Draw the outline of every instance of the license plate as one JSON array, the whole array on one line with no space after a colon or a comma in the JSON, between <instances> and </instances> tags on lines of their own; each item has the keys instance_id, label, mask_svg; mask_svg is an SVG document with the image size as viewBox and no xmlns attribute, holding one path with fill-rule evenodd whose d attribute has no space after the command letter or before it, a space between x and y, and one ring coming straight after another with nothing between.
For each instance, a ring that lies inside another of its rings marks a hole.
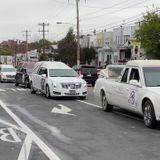
<instances>
[{"instance_id":1,"label":"license plate","mask_svg":"<svg viewBox=\"0 0 160 160\"><path fill-rule=\"evenodd\" d=\"M76 91L75 90L71 90L68 92L72 95L75 95L76 93Z\"/></svg>"}]
</instances>

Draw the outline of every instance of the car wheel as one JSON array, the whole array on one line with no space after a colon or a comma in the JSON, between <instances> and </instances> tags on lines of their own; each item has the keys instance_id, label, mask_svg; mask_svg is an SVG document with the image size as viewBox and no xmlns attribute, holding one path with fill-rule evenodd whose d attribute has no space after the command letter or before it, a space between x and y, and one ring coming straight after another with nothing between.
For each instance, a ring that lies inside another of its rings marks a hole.
<instances>
[{"instance_id":1,"label":"car wheel","mask_svg":"<svg viewBox=\"0 0 160 160\"><path fill-rule=\"evenodd\" d=\"M82 96L81 95L80 100L82 100L86 99L86 96Z\"/></svg>"},{"instance_id":2,"label":"car wheel","mask_svg":"<svg viewBox=\"0 0 160 160\"><path fill-rule=\"evenodd\" d=\"M105 93L103 92L101 95L101 103L103 111L108 112L112 112L113 108L113 106L109 104L108 103Z\"/></svg>"},{"instance_id":3,"label":"car wheel","mask_svg":"<svg viewBox=\"0 0 160 160\"><path fill-rule=\"evenodd\" d=\"M19 83L17 82L15 82L15 86L19 86Z\"/></svg>"},{"instance_id":4,"label":"car wheel","mask_svg":"<svg viewBox=\"0 0 160 160\"><path fill-rule=\"evenodd\" d=\"M50 94L50 90L48 84L46 87L46 98L49 99L51 98Z\"/></svg>"},{"instance_id":5,"label":"car wheel","mask_svg":"<svg viewBox=\"0 0 160 160\"><path fill-rule=\"evenodd\" d=\"M150 128L154 128L156 125L156 121L154 109L153 104L152 105L151 101L148 100L144 103L143 108L143 113L144 123L146 127Z\"/></svg>"},{"instance_id":6,"label":"car wheel","mask_svg":"<svg viewBox=\"0 0 160 160\"><path fill-rule=\"evenodd\" d=\"M25 79L24 86L26 88L28 88L28 84L29 84L27 79L26 81Z\"/></svg>"},{"instance_id":7,"label":"car wheel","mask_svg":"<svg viewBox=\"0 0 160 160\"><path fill-rule=\"evenodd\" d=\"M36 94L36 90L33 88L33 84L31 82L31 86L30 90L31 94Z\"/></svg>"}]
</instances>

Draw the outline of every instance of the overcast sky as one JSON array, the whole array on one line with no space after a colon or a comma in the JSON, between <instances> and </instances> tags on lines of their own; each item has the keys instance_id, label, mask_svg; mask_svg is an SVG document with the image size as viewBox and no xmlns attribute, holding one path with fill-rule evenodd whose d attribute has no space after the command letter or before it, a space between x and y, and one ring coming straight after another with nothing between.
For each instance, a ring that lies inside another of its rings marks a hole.
<instances>
[{"instance_id":1,"label":"overcast sky","mask_svg":"<svg viewBox=\"0 0 160 160\"><path fill-rule=\"evenodd\" d=\"M52 41L60 39L64 37L69 27L73 26L75 30L76 18L76 11L75 0L5 0L3 1L1 0L0 19L0 41L11 39L25 40L25 36L22 35L25 33L21 32L25 30L30 30L31 37L29 37L29 41L36 41L42 38L42 34L37 31L43 28L37 24L43 22L51 24L48 26L46 26L46 30L50 30L46 34L46 38ZM92 33L95 28L98 31L106 29L111 31L115 26L119 26L122 24L128 25L132 25L141 18L143 13L145 13L148 9L159 8L160 10L160 0L85 0L80 0L79 6L80 14L80 30L81 34ZM55 23L58 21L64 22L64 24L59 25Z\"/></svg>"}]
</instances>

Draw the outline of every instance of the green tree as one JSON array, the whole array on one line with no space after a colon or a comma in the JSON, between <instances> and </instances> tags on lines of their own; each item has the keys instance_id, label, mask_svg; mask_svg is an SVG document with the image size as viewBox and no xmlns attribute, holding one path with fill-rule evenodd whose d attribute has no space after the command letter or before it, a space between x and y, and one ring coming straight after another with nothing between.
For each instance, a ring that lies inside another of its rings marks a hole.
<instances>
[{"instance_id":1,"label":"green tree","mask_svg":"<svg viewBox=\"0 0 160 160\"><path fill-rule=\"evenodd\" d=\"M0 48L0 55L12 55L16 52L14 50L6 47L2 47L4 48Z\"/></svg>"},{"instance_id":2,"label":"green tree","mask_svg":"<svg viewBox=\"0 0 160 160\"><path fill-rule=\"evenodd\" d=\"M75 35L73 33L73 28L70 28L65 38L64 38L58 42L58 55L55 56L55 60L63 61L65 63L71 66L75 64L76 64L76 53L77 43L75 37Z\"/></svg>"},{"instance_id":3,"label":"green tree","mask_svg":"<svg viewBox=\"0 0 160 160\"><path fill-rule=\"evenodd\" d=\"M81 62L90 64L93 59L94 61L96 54L96 52L94 48L92 47L90 48L86 47L88 48L84 48L82 49L81 58Z\"/></svg>"},{"instance_id":4,"label":"green tree","mask_svg":"<svg viewBox=\"0 0 160 160\"><path fill-rule=\"evenodd\" d=\"M160 15L156 12L148 12L147 15L144 16L143 21L140 22L140 26L136 33L137 39L141 41L141 44L144 49L145 49L147 57L156 59L160 59Z\"/></svg>"}]
</instances>

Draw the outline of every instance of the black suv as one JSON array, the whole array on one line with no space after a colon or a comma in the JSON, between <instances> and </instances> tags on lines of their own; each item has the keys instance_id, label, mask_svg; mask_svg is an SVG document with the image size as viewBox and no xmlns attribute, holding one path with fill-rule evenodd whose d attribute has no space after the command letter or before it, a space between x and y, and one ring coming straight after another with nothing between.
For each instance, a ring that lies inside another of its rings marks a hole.
<instances>
[{"instance_id":1,"label":"black suv","mask_svg":"<svg viewBox=\"0 0 160 160\"><path fill-rule=\"evenodd\" d=\"M79 76L85 80L88 84L92 84L93 87L95 83L95 82L97 79L98 78L96 66L92 65L76 65L72 67L78 74Z\"/></svg>"}]
</instances>

